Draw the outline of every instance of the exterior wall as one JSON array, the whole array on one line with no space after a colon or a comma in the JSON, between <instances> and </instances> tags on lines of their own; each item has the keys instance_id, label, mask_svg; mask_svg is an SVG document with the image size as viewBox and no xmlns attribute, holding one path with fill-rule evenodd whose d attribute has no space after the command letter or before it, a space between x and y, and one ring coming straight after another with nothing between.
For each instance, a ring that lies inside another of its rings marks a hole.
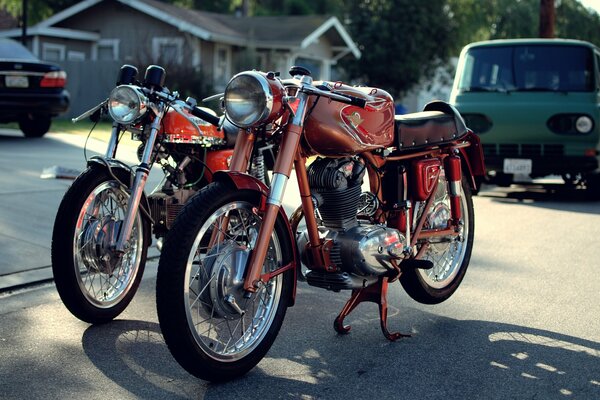
<instances>
[{"instance_id":1,"label":"exterior wall","mask_svg":"<svg viewBox=\"0 0 600 400\"><path fill-rule=\"evenodd\" d=\"M61 60L50 59L46 61L65 61L69 59L69 52L73 52L82 53L85 60L89 60L91 57L91 43L86 41L81 41L69 39L64 39L52 37L40 37L37 41L37 45L30 44L32 50L35 55L44 60L44 48L56 46L64 48L64 56Z\"/></svg>"},{"instance_id":2,"label":"exterior wall","mask_svg":"<svg viewBox=\"0 0 600 400\"><path fill-rule=\"evenodd\" d=\"M152 44L154 38L179 38L183 39L182 49L183 53L183 60L191 65L197 46L196 40L191 40L172 26L157 20L143 13L115 1L105 1L55 25L57 27L96 32L100 33L101 39L115 39L119 41L118 61L142 65L157 62L167 65L171 63L177 63L177 60L157 60L153 58Z\"/></svg>"}]
</instances>

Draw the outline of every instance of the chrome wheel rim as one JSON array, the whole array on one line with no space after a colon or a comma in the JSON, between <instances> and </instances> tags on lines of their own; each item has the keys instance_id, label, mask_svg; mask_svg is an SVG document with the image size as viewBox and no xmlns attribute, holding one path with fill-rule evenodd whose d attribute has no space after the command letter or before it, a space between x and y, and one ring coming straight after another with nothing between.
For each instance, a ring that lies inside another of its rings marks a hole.
<instances>
[{"instance_id":1,"label":"chrome wheel rim","mask_svg":"<svg viewBox=\"0 0 600 400\"><path fill-rule=\"evenodd\" d=\"M282 275L278 275L263 285L249 298L244 297L243 282L244 271L250 252L254 247L261 221L260 217L254 213L254 205L241 201L227 204L219 208L205 221L194 242L187 262L184 292L184 299L189 327L196 342L204 352L212 358L221 362L233 362L242 358L252 351L262 342L274 319L280 299L282 287ZM282 259L281 247L277 235L273 233L262 272L272 271L279 266L278 261Z\"/></svg>"},{"instance_id":2,"label":"chrome wheel rim","mask_svg":"<svg viewBox=\"0 0 600 400\"><path fill-rule=\"evenodd\" d=\"M125 217L129 195L116 181L107 181L99 185L89 194L79 214L74 233L73 250L73 258L76 275L81 293L93 305L100 308L109 308L117 304L127 295L133 284L139 268L143 247L143 235L140 214L136 216L130 239L126 245L125 253L119 258L112 252L111 247Z\"/></svg>"},{"instance_id":3,"label":"chrome wheel rim","mask_svg":"<svg viewBox=\"0 0 600 400\"><path fill-rule=\"evenodd\" d=\"M469 217L466 198L461 193L461 213L462 217L461 222L460 234L455 240L435 242L433 240L429 241L425 244L427 246L421 259L432 261L434 267L428 270L418 269L418 273L426 284L435 289L442 289L451 284L459 272L465 256L467 248L467 242L469 235ZM426 222L425 227L432 228L445 228L445 221L447 221L450 214L450 200L447 188L447 182L442 170L439 179L438 184L432 206L432 211L433 217ZM444 222L444 226L437 226L436 224Z\"/></svg>"}]
</instances>

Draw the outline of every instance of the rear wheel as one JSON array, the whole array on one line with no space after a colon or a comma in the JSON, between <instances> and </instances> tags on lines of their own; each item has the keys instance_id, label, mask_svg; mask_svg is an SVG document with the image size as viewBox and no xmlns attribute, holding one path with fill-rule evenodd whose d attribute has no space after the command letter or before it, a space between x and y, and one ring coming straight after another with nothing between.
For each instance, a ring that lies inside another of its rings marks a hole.
<instances>
[{"instance_id":1,"label":"rear wheel","mask_svg":"<svg viewBox=\"0 0 600 400\"><path fill-rule=\"evenodd\" d=\"M225 381L244 374L256 365L264 356L274 341L283 321L293 285L293 270L289 270L271 279L249 296L244 292L243 286L247 262L255 245L262 219L256 212L259 202L258 194L252 191L238 190L222 183L213 183L205 188L186 204L166 237L160 259L157 280L157 312L165 341L175 359L189 372L199 378L212 381ZM292 249L285 221L280 216L276 222L262 272L272 271L290 262Z\"/></svg>"},{"instance_id":2,"label":"rear wheel","mask_svg":"<svg viewBox=\"0 0 600 400\"><path fill-rule=\"evenodd\" d=\"M400 280L407 293L416 301L426 304L435 304L445 301L454 293L462 281L470 261L474 236L474 217L472 197L470 187L463 177L462 184L461 207L462 223L459 238L435 238L419 241L417 247L422 253L421 258L433 262L433 268L427 270L423 269L413 269L402 273ZM440 177L432 206L426 218L425 228L445 228L450 215L450 201L447 188L448 184L443 173Z\"/></svg>"},{"instance_id":3,"label":"rear wheel","mask_svg":"<svg viewBox=\"0 0 600 400\"><path fill-rule=\"evenodd\" d=\"M124 310L133 298L143 274L150 237L149 223L137 214L130 239L126 244L125 254L117 256L111 248L125 217L129 195L125 188L103 169L91 168L78 177L65 195L58 210L53 231L51 252L52 268L56 287L63 302L72 314L83 321L91 323L103 323L112 320ZM112 169L121 182L129 182L129 171Z\"/></svg>"},{"instance_id":4,"label":"rear wheel","mask_svg":"<svg viewBox=\"0 0 600 400\"><path fill-rule=\"evenodd\" d=\"M51 125L51 120L50 116L31 115L27 115L22 117L19 121L19 127L23 133L25 137L32 138L37 138L41 137L46 134L49 130Z\"/></svg>"}]
</instances>

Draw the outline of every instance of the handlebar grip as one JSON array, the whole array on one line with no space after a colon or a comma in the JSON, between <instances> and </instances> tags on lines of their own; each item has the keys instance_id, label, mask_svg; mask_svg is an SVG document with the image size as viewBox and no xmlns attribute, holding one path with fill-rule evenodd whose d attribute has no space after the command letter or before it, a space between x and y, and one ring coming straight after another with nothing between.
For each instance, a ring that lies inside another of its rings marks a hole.
<instances>
[{"instance_id":1,"label":"handlebar grip","mask_svg":"<svg viewBox=\"0 0 600 400\"><path fill-rule=\"evenodd\" d=\"M207 122L213 125L218 126L220 122L220 118L217 116L211 114L197 107L193 107L191 111L191 114L197 117L202 119Z\"/></svg>"},{"instance_id":2,"label":"handlebar grip","mask_svg":"<svg viewBox=\"0 0 600 400\"><path fill-rule=\"evenodd\" d=\"M366 100L361 98L348 95L344 95L349 98L350 101L349 104L355 106L362 108L365 108L367 103L367 101Z\"/></svg>"}]
</instances>

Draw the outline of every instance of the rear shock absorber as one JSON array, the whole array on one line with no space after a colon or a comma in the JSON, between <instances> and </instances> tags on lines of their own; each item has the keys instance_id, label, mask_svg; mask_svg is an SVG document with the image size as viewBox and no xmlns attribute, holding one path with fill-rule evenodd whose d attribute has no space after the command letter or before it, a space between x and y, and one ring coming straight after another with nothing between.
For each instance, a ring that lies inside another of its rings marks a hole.
<instances>
[{"instance_id":1,"label":"rear shock absorber","mask_svg":"<svg viewBox=\"0 0 600 400\"><path fill-rule=\"evenodd\" d=\"M462 178L461 163L461 159L456 153L445 158L445 162L446 176L448 181L451 206L451 214L454 224L458 223L462 217L461 204L461 197L462 191L461 184Z\"/></svg>"}]
</instances>

